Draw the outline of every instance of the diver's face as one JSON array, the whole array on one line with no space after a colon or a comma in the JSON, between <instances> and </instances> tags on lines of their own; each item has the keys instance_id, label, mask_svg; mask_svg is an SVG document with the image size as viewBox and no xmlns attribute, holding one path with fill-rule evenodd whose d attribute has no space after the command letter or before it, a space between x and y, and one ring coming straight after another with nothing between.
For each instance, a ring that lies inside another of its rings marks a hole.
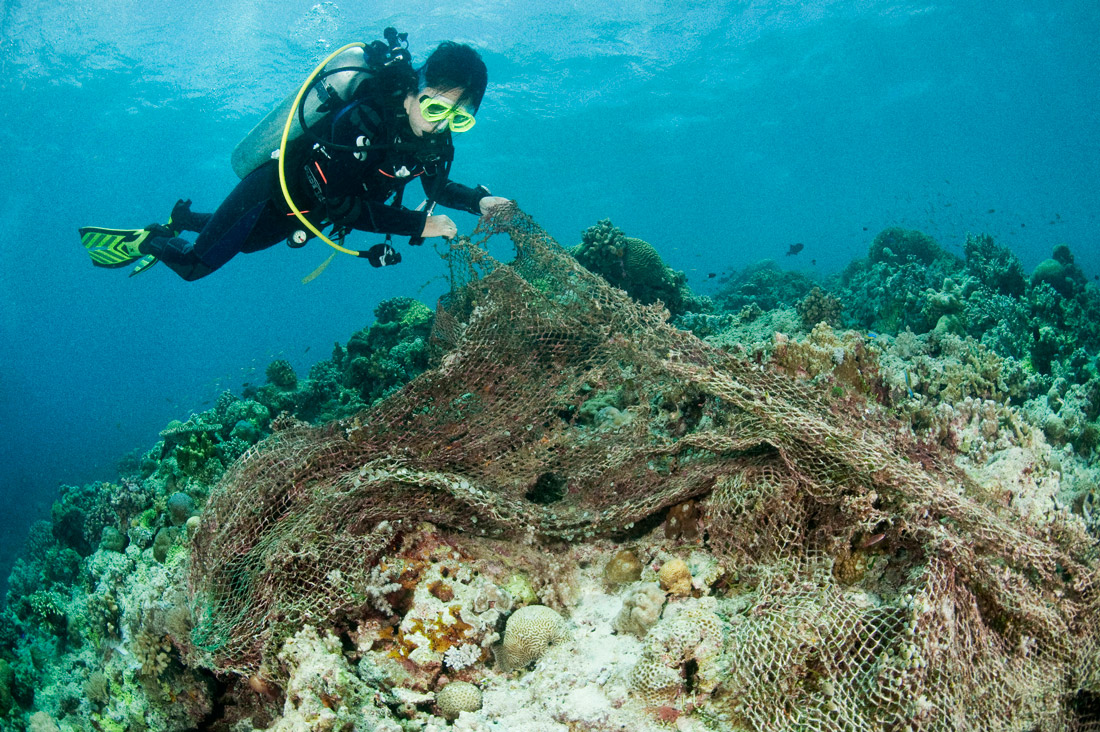
<instances>
[{"instance_id":1,"label":"diver's face","mask_svg":"<svg viewBox=\"0 0 1100 732\"><path fill-rule=\"evenodd\" d=\"M418 137L428 134L435 134L446 130L448 126L447 120L436 122L428 122L422 114L419 101L421 97L428 96L438 100L445 100L453 105L465 94L465 89L459 88L444 90L440 90L433 87L426 87L422 90L409 94L406 98L404 104L413 133Z\"/></svg>"}]
</instances>

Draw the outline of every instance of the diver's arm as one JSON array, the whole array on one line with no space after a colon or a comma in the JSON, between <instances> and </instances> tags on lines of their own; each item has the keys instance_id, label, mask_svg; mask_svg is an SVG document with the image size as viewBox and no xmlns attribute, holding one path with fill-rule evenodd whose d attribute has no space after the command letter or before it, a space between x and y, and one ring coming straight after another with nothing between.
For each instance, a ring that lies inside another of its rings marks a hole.
<instances>
[{"instance_id":1,"label":"diver's arm","mask_svg":"<svg viewBox=\"0 0 1100 732\"><path fill-rule=\"evenodd\" d=\"M365 200L357 197L349 196L336 202L330 201L328 211L329 217L334 223L359 230L403 236L418 237L422 235L428 216L426 212L412 210L379 202Z\"/></svg>"},{"instance_id":2,"label":"diver's arm","mask_svg":"<svg viewBox=\"0 0 1100 732\"><path fill-rule=\"evenodd\" d=\"M478 216L484 216L497 206L510 203L510 199L498 196L493 196L486 187L482 186L472 189L468 187L451 181L447 181L436 200L442 205L471 213ZM430 191L429 182L425 180L425 191Z\"/></svg>"},{"instance_id":3,"label":"diver's arm","mask_svg":"<svg viewBox=\"0 0 1100 732\"><path fill-rule=\"evenodd\" d=\"M425 175L421 178L425 194L440 205L450 208L465 211L478 216L482 215L480 208L480 200L490 195L488 189L483 186L471 188L449 180L443 181L441 186L437 175Z\"/></svg>"}]
</instances>

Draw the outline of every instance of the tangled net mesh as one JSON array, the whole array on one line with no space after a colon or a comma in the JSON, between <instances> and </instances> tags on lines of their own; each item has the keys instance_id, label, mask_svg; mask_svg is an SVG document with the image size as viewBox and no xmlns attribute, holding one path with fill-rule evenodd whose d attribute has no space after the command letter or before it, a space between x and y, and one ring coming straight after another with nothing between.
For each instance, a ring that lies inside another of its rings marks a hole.
<instances>
[{"instance_id":1,"label":"tangled net mesh","mask_svg":"<svg viewBox=\"0 0 1100 732\"><path fill-rule=\"evenodd\" d=\"M509 207L480 226L481 241L456 243L451 262L462 280L437 309L434 336L441 352L436 366L356 418L320 428L289 422L232 466L210 498L193 546L190 591L196 623L191 651L204 664L223 672L251 673L304 623L336 625L369 612L370 572L411 520L477 536L575 541L618 534L676 504L696 498L705 512L708 548L724 565L743 611L730 618L729 675L707 702L750 729L847 730L942 729L1100 729L1095 711L1100 685L1094 543L1071 517L1056 514L1040 526L994 503L943 461L924 460L881 425L832 407L804 385L708 345L669 324L663 307L640 305L581 267L525 214ZM860 537L874 536L890 565L873 586L857 590ZM599 424L579 418L587 401L617 389L620 417ZM504 266L485 253L489 236L508 234L517 258Z\"/></svg>"}]
</instances>

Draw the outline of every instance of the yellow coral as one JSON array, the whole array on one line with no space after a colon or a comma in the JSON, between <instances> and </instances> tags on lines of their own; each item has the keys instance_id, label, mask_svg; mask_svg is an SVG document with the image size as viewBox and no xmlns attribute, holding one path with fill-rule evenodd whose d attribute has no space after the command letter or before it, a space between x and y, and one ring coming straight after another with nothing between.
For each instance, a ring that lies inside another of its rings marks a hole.
<instances>
[{"instance_id":1,"label":"yellow coral","mask_svg":"<svg viewBox=\"0 0 1100 732\"><path fill-rule=\"evenodd\" d=\"M658 572L658 579L662 588L674 595L686 596L691 593L692 583L692 576L688 565L682 559L672 559L664 564Z\"/></svg>"}]
</instances>

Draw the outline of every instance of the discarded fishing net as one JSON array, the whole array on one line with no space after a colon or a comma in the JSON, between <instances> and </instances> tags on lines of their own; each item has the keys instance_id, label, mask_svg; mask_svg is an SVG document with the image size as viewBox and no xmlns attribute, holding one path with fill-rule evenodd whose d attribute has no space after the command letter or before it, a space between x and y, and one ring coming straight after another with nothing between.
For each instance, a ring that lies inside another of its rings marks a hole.
<instances>
[{"instance_id":1,"label":"discarded fishing net","mask_svg":"<svg viewBox=\"0 0 1100 732\"><path fill-rule=\"evenodd\" d=\"M451 263L464 276L436 313L437 366L352 420L317 428L291 423L233 465L210 499L192 549L191 594L196 621L193 652L215 670L251 673L303 624L346 625L370 611L378 557L392 547L406 522L428 521L447 530L502 538L583 541L590 537L620 535L691 498L701 503L708 547L724 564L729 636L725 652L729 672L706 701L734 725L769 730L1033 729L1100 728L1092 715L1100 685L1095 556L1090 538L1064 513L1036 525L998 504L941 460L903 447L881 423L835 408L801 384L715 348L668 324L662 307L640 305L581 267L528 217L512 208L483 223L481 242L456 244ZM517 258L505 266L485 254L485 240L500 232L512 238Z\"/></svg>"}]
</instances>

